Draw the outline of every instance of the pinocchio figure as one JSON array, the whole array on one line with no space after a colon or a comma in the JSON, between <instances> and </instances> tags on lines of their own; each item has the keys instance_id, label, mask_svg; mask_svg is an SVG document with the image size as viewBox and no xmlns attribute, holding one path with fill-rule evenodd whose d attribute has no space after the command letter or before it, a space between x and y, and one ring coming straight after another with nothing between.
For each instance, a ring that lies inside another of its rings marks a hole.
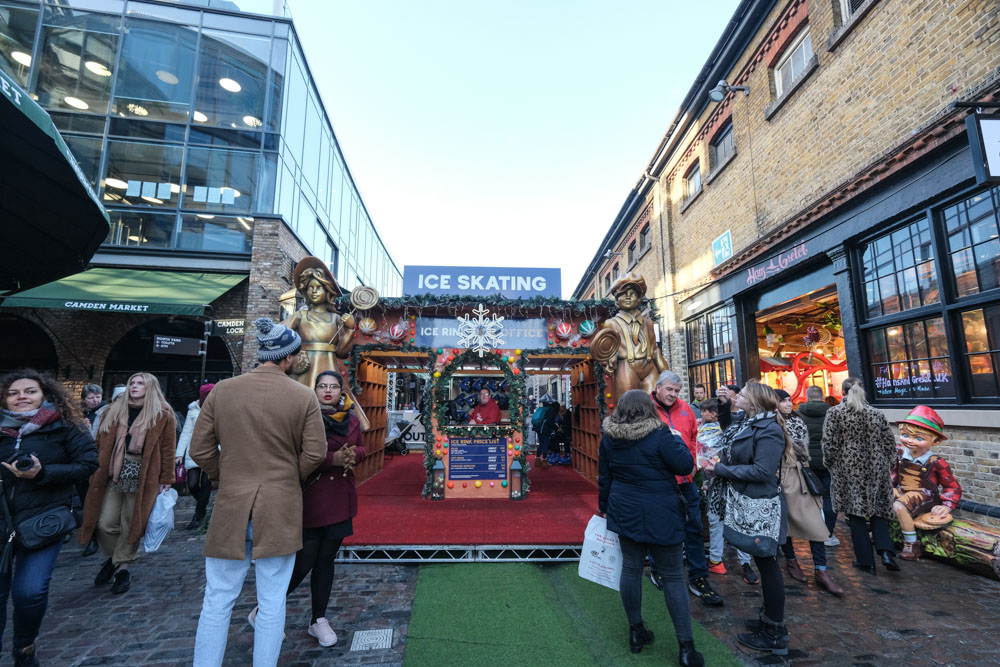
<instances>
[{"instance_id":1,"label":"pinocchio figure","mask_svg":"<svg viewBox=\"0 0 1000 667\"><path fill-rule=\"evenodd\" d=\"M931 451L934 446L947 439L943 432L943 420L931 407L919 405L904 419L899 421L901 452L891 472L895 499L893 508L901 526L904 543L899 558L910 561L916 561L921 554L921 547L916 535L916 528L931 530L946 526L952 521L951 510L957 508L962 494L962 489L945 460Z\"/></svg>"}]
</instances>

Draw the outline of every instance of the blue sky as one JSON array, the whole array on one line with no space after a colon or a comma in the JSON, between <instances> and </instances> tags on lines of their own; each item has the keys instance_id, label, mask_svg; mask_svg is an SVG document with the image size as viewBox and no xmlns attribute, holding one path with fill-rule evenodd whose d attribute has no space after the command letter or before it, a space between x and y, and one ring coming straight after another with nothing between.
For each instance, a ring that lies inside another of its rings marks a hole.
<instances>
[{"instance_id":1,"label":"blue sky","mask_svg":"<svg viewBox=\"0 0 1000 667\"><path fill-rule=\"evenodd\" d=\"M495 2L431 0L289 0L292 14L307 58L348 163L376 225L398 265L561 267L563 296L569 297L632 186L636 183L697 74L736 7L737 0L711 0L700 3L660 0Z\"/></svg>"}]
</instances>

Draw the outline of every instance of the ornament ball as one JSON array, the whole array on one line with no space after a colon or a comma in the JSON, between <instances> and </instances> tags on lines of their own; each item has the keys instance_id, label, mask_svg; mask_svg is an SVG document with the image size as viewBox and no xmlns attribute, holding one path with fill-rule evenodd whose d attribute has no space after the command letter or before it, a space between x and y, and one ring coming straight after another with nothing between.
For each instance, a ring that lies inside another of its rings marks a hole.
<instances>
[{"instance_id":1,"label":"ornament ball","mask_svg":"<svg viewBox=\"0 0 1000 667\"><path fill-rule=\"evenodd\" d=\"M481 488L482 486L482 482L477 480L475 483L475 487L477 488Z\"/></svg>"},{"instance_id":2,"label":"ornament ball","mask_svg":"<svg viewBox=\"0 0 1000 667\"><path fill-rule=\"evenodd\" d=\"M463 482L462 485L463 488L467 488L468 484L467 482Z\"/></svg>"},{"instance_id":3,"label":"ornament ball","mask_svg":"<svg viewBox=\"0 0 1000 667\"><path fill-rule=\"evenodd\" d=\"M505 488L509 485L508 484L507 480L503 480L501 483L501 486Z\"/></svg>"},{"instance_id":4,"label":"ornament ball","mask_svg":"<svg viewBox=\"0 0 1000 667\"><path fill-rule=\"evenodd\" d=\"M452 481L448 481L447 486L449 488L454 488L454 482Z\"/></svg>"}]
</instances>

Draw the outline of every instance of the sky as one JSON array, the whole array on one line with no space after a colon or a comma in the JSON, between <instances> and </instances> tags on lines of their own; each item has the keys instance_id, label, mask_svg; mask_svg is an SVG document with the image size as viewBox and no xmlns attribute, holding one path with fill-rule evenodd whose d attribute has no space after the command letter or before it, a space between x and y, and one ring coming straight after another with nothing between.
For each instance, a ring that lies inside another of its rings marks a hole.
<instances>
[{"instance_id":1,"label":"sky","mask_svg":"<svg viewBox=\"0 0 1000 667\"><path fill-rule=\"evenodd\" d=\"M561 268L563 297L570 297L632 187L636 184L737 5L737 0L706 0L699 3L676 0L549 0L490 2L483 0L288 0L296 30L349 167L379 233L401 271L405 265Z\"/></svg>"}]
</instances>

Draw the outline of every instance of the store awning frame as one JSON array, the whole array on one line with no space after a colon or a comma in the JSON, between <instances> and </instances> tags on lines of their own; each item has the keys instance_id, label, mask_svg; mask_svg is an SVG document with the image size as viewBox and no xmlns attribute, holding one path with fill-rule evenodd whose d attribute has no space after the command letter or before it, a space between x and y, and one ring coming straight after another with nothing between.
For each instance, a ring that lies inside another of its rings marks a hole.
<instances>
[{"instance_id":1,"label":"store awning frame","mask_svg":"<svg viewBox=\"0 0 1000 667\"><path fill-rule=\"evenodd\" d=\"M99 267L87 270L4 298L2 307L65 309L97 312L204 316L211 303L248 277L243 274L143 270Z\"/></svg>"}]
</instances>

